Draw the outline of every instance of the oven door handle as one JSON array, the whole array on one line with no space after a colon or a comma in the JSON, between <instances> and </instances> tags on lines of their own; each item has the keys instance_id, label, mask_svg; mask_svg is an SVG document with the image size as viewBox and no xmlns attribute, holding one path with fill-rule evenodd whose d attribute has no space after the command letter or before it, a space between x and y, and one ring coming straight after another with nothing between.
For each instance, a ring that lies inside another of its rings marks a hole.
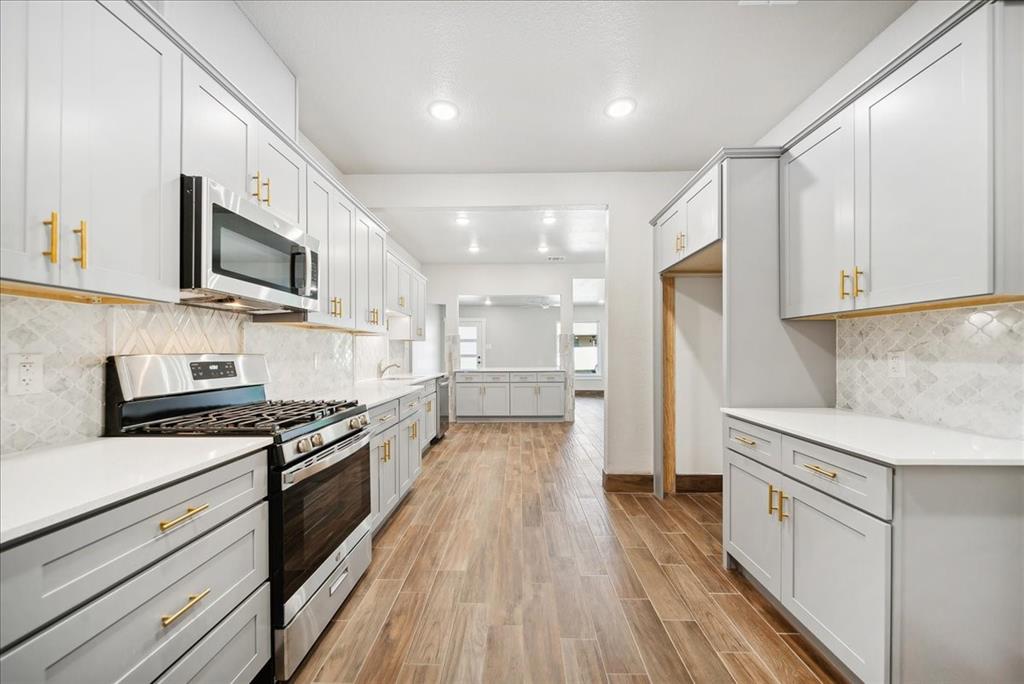
<instances>
[{"instance_id":1,"label":"oven door handle","mask_svg":"<svg viewBox=\"0 0 1024 684\"><path fill-rule=\"evenodd\" d=\"M365 427L357 436L335 447L332 452L320 459L308 465L298 465L281 473L281 487L282 491L291 487L314 475L339 463L369 444L371 437L371 431Z\"/></svg>"}]
</instances>

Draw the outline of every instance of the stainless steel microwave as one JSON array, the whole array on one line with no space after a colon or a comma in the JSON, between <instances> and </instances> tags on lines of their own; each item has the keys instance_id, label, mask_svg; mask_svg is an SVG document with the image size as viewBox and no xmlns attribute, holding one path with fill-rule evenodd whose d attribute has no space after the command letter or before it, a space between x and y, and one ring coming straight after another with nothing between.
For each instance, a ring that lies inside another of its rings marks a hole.
<instances>
[{"instance_id":1,"label":"stainless steel microwave","mask_svg":"<svg viewBox=\"0 0 1024 684\"><path fill-rule=\"evenodd\" d=\"M304 230L281 219L250 201L248 197L238 194L209 178L182 175L181 192L181 227L180 274L182 303L258 313L318 310L318 241L306 234Z\"/></svg>"}]
</instances>

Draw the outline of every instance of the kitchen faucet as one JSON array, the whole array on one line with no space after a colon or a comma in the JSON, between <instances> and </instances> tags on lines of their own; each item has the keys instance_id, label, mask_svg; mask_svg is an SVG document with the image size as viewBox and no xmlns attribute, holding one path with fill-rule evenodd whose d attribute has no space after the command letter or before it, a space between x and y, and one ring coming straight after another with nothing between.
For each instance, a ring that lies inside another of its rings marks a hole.
<instances>
[{"instance_id":1,"label":"kitchen faucet","mask_svg":"<svg viewBox=\"0 0 1024 684\"><path fill-rule=\"evenodd\" d=\"M384 365L385 360L381 360L378 364L378 377L382 380L387 370L391 368L400 368L402 363L395 362L389 363L391 364Z\"/></svg>"}]
</instances>

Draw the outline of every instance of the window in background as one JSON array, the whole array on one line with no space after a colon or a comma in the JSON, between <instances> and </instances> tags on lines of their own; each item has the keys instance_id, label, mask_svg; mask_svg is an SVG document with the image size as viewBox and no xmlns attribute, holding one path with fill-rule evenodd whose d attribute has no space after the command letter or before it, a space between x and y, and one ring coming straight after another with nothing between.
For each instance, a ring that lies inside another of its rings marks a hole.
<instances>
[{"instance_id":1,"label":"window in background","mask_svg":"<svg viewBox=\"0 0 1024 684\"><path fill-rule=\"evenodd\" d=\"M573 350L575 370L575 375L592 376L600 376L599 322L593 321L573 322Z\"/></svg>"}]
</instances>

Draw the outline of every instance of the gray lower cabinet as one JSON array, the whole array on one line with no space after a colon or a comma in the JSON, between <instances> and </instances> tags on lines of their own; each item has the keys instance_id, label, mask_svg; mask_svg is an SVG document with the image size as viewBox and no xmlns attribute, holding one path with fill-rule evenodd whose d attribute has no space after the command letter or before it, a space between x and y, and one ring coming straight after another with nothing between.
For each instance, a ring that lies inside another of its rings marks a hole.
<instances>
[{"instance_id":1,"label":"gray lower cabinet","mask_svg":"<svg viewBox=\"0 0 1024 684\"><path fill-rule=\"evenodd\" d=\"M271 634L270 621L270 582L266 582L159 678L155 684L193 684L206 683L229 684L247 684L255 678L270 657Z\"/></svg>"},{"instance_id":2,"label":"gray lower cabinet","mask_svg":"<svg viewBox=\"0 0 1024 684\"><path fill-rule=\"evenodd\" d=\"M0 659L0 679L11 682L81 682L85 673L94 681L153 681L187 652L268 579L268 505L264 502L208 533L4 654Z\"/></svg>"},{"instance_id":3,"label":"gray lower cabinet","mask_svg":"<svg viewBox=\"0 0 1024 684\"><path fill-rule=\"evenodd\" d=\"M267 454L261 451L19 545L5 550L2 555L3 573L0 594L4 609L0 614L0 649L7 646L57 617L95 597L160 558L209 532L264 498L267 491Z\"/></svg>"}]
</instances>

